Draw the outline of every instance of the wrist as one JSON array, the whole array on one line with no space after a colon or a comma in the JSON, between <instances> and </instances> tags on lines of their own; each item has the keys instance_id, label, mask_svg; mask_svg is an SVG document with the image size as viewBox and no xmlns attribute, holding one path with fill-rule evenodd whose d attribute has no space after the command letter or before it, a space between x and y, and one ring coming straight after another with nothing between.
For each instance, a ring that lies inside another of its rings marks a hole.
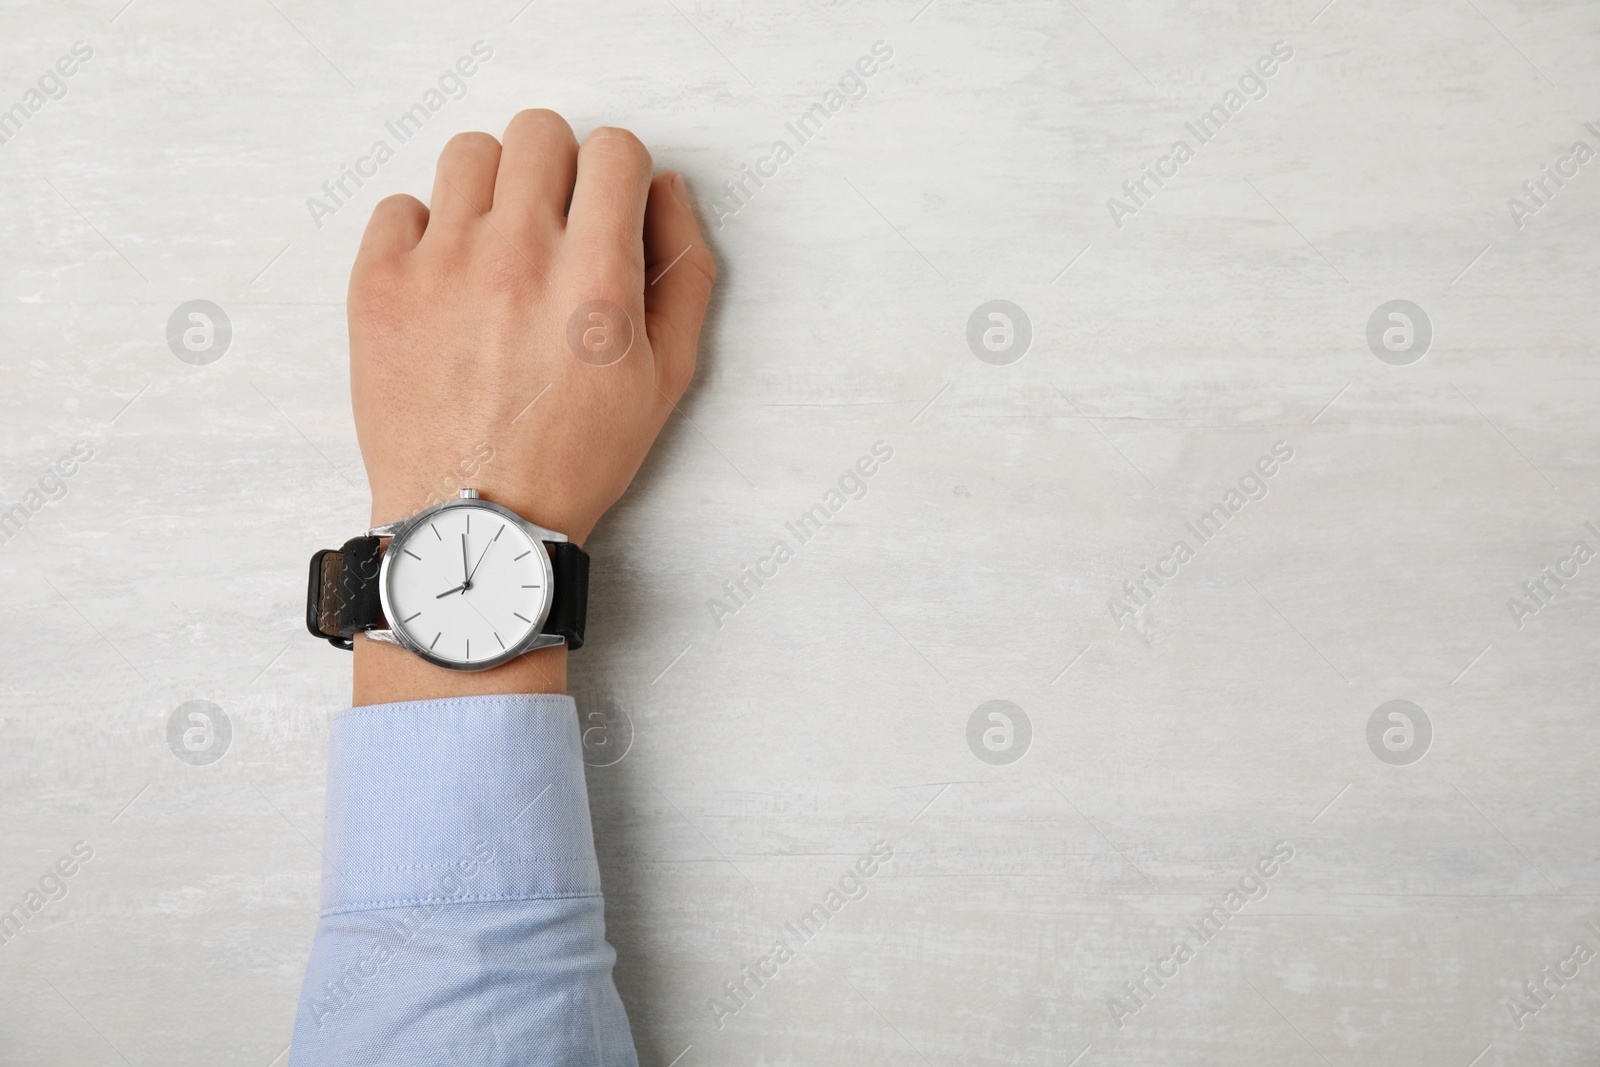
<instances>
[{"instance_id":1,"label":"wrist","mask_svg":"<svg viewBox=\"0 0 1600 1067\"><path fill-rule=\"evenodd\" d=\"M369 522L373 528L401 521L429 508L454 498L461 487L478 489L480 498L508 509L529 522L565 536L569 541L581 547L587 540L596 520L585 516L580 509L559 503L554 494L528 491L496 483L485 477L468 481L444 494L406 496L374 493Z\"/></svg>"},{"instance_id":2,"label":"wrist","mask_svg":"<svg viewBox=\"0 0 1600 1067\"><path fill-rule=\"evenodd\" d=\"M465 696L512 694L565 694L567 647L561 646L535 650L497 667L482 671L455 671L434 665L401 648L357 637L354 643L353 706L360 706Z\"/></svg>"}]
</instances>

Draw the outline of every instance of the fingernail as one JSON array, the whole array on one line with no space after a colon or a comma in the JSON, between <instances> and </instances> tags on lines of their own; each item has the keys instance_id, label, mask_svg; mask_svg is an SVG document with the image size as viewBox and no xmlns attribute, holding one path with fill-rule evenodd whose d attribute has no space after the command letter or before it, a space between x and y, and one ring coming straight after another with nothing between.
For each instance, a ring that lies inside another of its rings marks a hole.
<instances>
[{"instance_id":1,"label":"fingernail","mask_svg":"<svg viewBox=\"0 0 1600 1067\"><path fill-rule=\"evenodd\" d=\"M674 196L679 202L685 206L689 206L689 199L686 185L680 173L674 172L671 182L671 189Z\"/></svg>"}]
</instances>

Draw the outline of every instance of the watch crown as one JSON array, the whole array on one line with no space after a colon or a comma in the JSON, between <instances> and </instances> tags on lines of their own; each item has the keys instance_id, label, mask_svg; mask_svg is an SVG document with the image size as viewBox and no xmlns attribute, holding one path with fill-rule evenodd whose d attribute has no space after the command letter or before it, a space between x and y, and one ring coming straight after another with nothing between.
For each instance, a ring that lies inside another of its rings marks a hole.
<instances>
[{"instance_id":1,"label":"watch crown","mask_svg":"<svg viewBox=\"0 0 1600 1067\"><path fill-rule=\"evenodd\" d=\"M460 490L459 499L479 499L480 495L477 489L473 488L464 488Z\"/></svg>"}]
</instances>

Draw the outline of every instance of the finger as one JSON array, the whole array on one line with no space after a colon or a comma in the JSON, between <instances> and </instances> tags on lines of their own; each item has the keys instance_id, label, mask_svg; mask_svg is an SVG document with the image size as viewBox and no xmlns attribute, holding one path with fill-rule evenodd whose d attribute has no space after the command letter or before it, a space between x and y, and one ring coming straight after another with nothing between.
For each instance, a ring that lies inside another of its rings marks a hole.
<instances>
[{"instance_id":1,"label":"finger","mask_svg":"<svg viewBox=\"0 0 1600 1067\"><path fill-rule=\"evenodd\" d=\"M483 216L492 206L497 172L501 151L500 143L485 133L474 132L455 135L446 145L439 156L430 206L431 212L425 240L459 240L468 230L468 225Z\"/></svg>"},{"instance_id":2,"label":"finger","mask_svg":"<svg viewBox=\"0 0 1600 1067\"><path fill-rule=\"evenodd\" d=\"M645 305L647 333L654 353L659 387L674 402L685 391L694 374L700 330L718 271L704 239L680 175L663 171L650 185L643 237L646 266Z\"/></svg>"},{"instance_id":3,"label":"finger","mask_svg":"<svg viewBox=\"0 0 1600 1067\"><path fill-rule=\"evenodd\" d=\"M651 159L643 144L629 131L604 126L592 132L579 149L576 180L567 226L568 241L575 243L575 251L603 271L623 267L633 276L627 282L632 293L642 289L642 229L651 172Z\"/></svg>"},{"instance_id":4,"label":"finger","mask_svg":"<svg viewBox=\"0 0 1600 1067\"><path fill-rule=\"evenodd\" d=\"M559 231L564 228L567 208L573 192L578 166L578 145L570 126L558 113L544 109L530 109L519 112L507 126L494 189L493 217L501 228L521 233L549 230Z\"/></svg>"},{"instance_id":5,"label":"finger","mask_svg":"<svg viewBox=\"0 0 1600 1067\"><path fill-rule=\"evenodd\" d=\"M387 257L407 252L415 248L424 234L429 218L429 209L414 197L404 194L396 194L385 198L376 205L365 229L358 254L359 258Z\"/></svg>"}]
</instances>

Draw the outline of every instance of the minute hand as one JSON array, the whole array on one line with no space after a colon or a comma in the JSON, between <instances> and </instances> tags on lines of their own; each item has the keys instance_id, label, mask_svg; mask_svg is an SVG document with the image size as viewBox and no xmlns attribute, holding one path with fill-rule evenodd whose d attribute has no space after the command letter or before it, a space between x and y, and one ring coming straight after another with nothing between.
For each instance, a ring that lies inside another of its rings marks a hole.
<instances>
[{"instance_id":1,"label":"minute hand","mask_svg":"<svg viewBox=\"0 0 1600 1067\"><path fill-rule=\"evenodd\" d=\"M495 536L483 550L478 561L467 575L466 585L470 587L473 577L486 556L489 550L503 532L506 527L502 526Z\"/></svg>"}]
</instances>

